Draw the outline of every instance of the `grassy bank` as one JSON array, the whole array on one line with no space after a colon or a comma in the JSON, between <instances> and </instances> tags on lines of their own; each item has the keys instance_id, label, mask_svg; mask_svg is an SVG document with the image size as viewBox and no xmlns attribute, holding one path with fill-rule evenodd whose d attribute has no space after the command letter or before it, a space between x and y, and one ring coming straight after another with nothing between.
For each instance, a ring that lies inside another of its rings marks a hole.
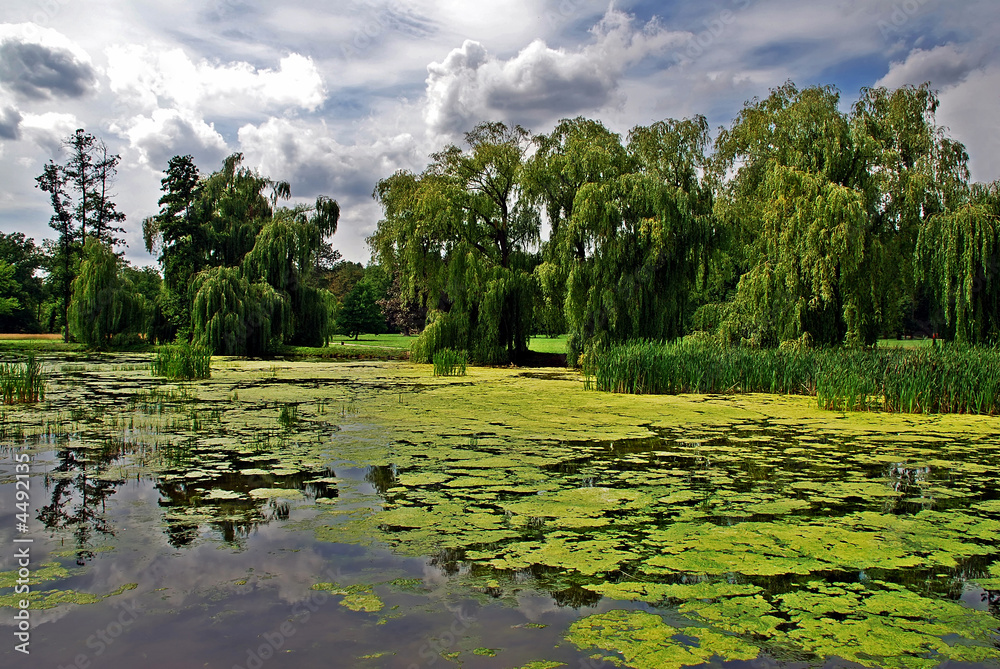
<instances>
[{"instance_id":1,"label":"grassy bank","mask_svg":"<svg viewBox=\"0 0 1000 669\"><path fill-rule=\"evenodd\" d=\"M1000 350L951 346L939 348L889 348L872 351L844 350L781 351L715 347L704 343L683 342L670 344L634 342L591 353L583 366L589 386L603 391L634 394L729 393L752 393L797 394L815 396L821 408L834 410L921 413L963 413L997 415L1000 411Z\"/></svg>"},{"instance_id":2,"label":"grassy bank","mask_svg":"<svg viewBox=\"0 0 1000 669\"><path fill-rule=\"evenodd\" d=\"M81 344L75 343L66 343L57 335L40 335L36 336L14 335L0 335L0 352L10 352L25 353L30 351L45 352L77 352L84 351L85 347Z\"/></svg>"}]
</instances>

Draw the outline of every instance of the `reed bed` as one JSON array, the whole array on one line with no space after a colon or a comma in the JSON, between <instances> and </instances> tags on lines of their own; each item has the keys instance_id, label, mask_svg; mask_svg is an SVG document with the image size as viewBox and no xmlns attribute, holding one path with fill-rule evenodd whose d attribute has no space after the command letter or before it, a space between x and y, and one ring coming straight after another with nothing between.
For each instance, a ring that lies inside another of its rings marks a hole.
<instances>
[{"instance_id":1,"label":"reed bed","mask_svg":"<svg viewBox=\"0 0 1000 669\"><path fill-rule=\"evenodd\" d=\"M155 354L151 367L153 375L160 376L175 380L192 380L209 378L211 374L211 359L212 355L209 349L186 344L160 347Z\"/></svg>"},{"instance_id":2,"label":"reed bed","mask_svg":"<svg viewBox=\"0 0 1000 669\"><path fill-rule=\"evenodd\" d=\"M0 363L0 398L3 404L17 404L38 402L44 399L45 393L46 378L42 372L40 363L34 355L29 355L24 363Z\"/></svg>"},{"instance_id":3,"label":"reed bed","mask_svg":"<svg viewBox=\"0 0 1000 669\"><path fill-rule=\"evenodd\" d=\"M769 350L721 347L699 342L658 343L638 341L590 352L585 358L584 369L587 387L607 392L641 394L773 393L815 396L820 408L845 411L881 411L915 413L954 413L1000 415L1000 349L949 346L931 349L848 350L844 349L801 350Z\"/></svg>"},{"instance_id":4,"label":"reed bed","mask_svg":"<svg viewBox=\"0 0 1000 669\"><path fill-rule=\"evenodd\" d=\"M433 362L434 376L465 376L467 371L468 357L467 352L463 350L457 351L448 348L437 351L433 356Z\"/></svg>"}]
</instances>

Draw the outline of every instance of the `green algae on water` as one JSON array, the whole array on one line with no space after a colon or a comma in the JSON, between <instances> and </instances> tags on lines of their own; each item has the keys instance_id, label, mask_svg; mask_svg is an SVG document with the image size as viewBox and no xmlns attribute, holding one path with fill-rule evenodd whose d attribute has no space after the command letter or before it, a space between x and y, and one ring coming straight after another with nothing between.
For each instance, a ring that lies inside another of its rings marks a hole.
<instances>
[{"instance_id":1,"label":"green algae on water","mask_svg":"<svg viewBox=\"0 0 1000 669\"><path fill-rule=\"evenodd\" d=\"M339 603L344 607L356 612L362 612L373 613L381 611L384 607L384 603L374 592L374 586L366 585L341 586L336 583L319 583L312 586L312 590L323 591L344 597Z\"/></svg>"}]
</instances>

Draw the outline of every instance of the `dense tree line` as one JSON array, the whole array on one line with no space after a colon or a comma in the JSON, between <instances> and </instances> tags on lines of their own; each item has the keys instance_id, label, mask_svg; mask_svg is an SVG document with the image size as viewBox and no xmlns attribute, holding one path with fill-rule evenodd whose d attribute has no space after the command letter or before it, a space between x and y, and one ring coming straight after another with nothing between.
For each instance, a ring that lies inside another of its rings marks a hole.
<instances>
[{"instance_id":1,"label":"dense tree line","mask_svg":"<svg viewBox=\"0 0 1000 669\"><path fill-rule=\"evenodd\" d=\"M370 242L376 260L392 273L391 298L400 307L426 313L427 326L414 353L425 360L442 348L466 349L478 360L495 363L515 360L525 352L531 332L569 332L571 364L588 347L638 339L671 340L695 331L708 331L729 344L769 347L781 344L868 346L882 336L925 330L973 343L996 341L1000 334L1000 287L997 283L999 185L970 184L967 151L934 122L939 99L927 86L865 89L849 112L841 111L839 94L831 87L797 88L790 82L751 102L711 142L705 118L669 120L633 129L624 140L594 119L563 120L550 134L533 136L521 127L484 122L466 136L466 148L446 146L422 173L399 172L380 181L374 194L385 214Z\"/></svg>"},{"instance_id":2,"label":"dense tree line","mask_svg":"<svg viewBox=\"0 0 1000 669\"><path fill-rule=\"evenodd\" d=\"M0 235L0 325L9 330L59 330L96 348L181 339L227 354L265 355L288 345L322 346L336 330L351 335L388 330L421 334L413 354L426 361L439 349L467 350L473 360L502 365L524 357L531 334L568 334L571 365L589 348L634 340L668 341L702 330L721 343L754 347L872 345L880 336L932 332L974 344L1000 339L1000 184L970 184L967 150L935 123L938 99L928 86L865 89L847 112L833 87L799 88L788 82L746 105L712 140L705 117L657 122L619 136L594 119L564 119L548 134L534 135L520 126L486 121L466 134L464 146L444 146L421 173L401 171L380 180L373 193L384 214L369 242L374 260L368 267L345 261L329 242L339 222L340 206L325 196L308 205L289 206L292 185L259 175L234 153L216 172L202 174L189 155L172 157L164 172L159 212L142 223L147 249L158 256L161 272L132 269L118 255L123 220L112 200L118 157L82 129L66 140L67 161L48 163L36 183L50 197L55 238L39 246L22 235Z\"/></svg>"}]
</instances>

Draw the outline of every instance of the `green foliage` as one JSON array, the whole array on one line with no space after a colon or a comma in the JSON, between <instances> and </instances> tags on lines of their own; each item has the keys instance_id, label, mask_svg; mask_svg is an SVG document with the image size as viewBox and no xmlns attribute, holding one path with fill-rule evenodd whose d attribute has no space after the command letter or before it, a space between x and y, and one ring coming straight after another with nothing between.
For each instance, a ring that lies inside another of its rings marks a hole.
<instances>
[{"instance_id":1,"label":"green foliage","mask_svg":"<svg viewBox=\"0 0 1000 669\"><path fill-rule=\"evenodd\" d=\"M272 286L264 282L250 283L236 267L220 267L207 270L195 278L192 320L196 345L203 347L218 355L235 355L258 356L271 354L279 350L284 336L291 327L291 314L287 298L278 293Z\"/></svg>"},{"instance_id":2,"label":"green foliage","mask_svg":"<svg viewBox=\"0 0 1000 669\"><path fill-rule=\"evenodd\" d=\"M595 389L611 392L637 394L726 393L742 393L813 394L815 390L815 366L816 354L805 351L762 350L732 347L720 347L711 340L694 338L671 344L639 341L592 350L585 358L584 372L592 378Z\"/></svg>"},{"instance_id":3,"label":"green foliage","mask_svg":"<svg viewBox=\"0 0 1000 669\"><path fill-rule=\"evenodd\" d=\"M0 269L0 287L0 332L40 332L40 324L38 320L41 305L45 298L42 279L35 274L44 264L44 256L33 240L28 238L22 233L0 233L0 267L9 266L10 270ZM8 310L4 316L2 304L6 304Z\"/></svg>"},{"instance_id":4,"label":"green foliage","mask_svg":"<svg viewBox=\"0 0 1000 669\"><path fill-rule=\"evenodd\" d=\"M355 285L345 297L337 314L337 332L357 339L360 334L377 333L384 328L384 318L376 301L374 288L366 282L362 281Z\"/></svg>"},{"instance_id":5,"label":"green foliage","mask_svg":"<svg viewBox=\"0 0 1000 669\"><path fill-rule=\"evenodd\" d=\"M150 308L143 296L137 293L134 286L123 274L120 261L110 248L93 237L87 240L79 273L73 283L72 303L69 312L70 328L74 336L88 347L100 350L134 346L148 333L150 322Z\"/></svg>"},{"instance_id":6,"label":"green foliage","mask_svg":"<svg viewBox=\"0 0 1000 669\"><path fill-rule=\"evenodd\" d=\"M720 346L711 338L693 338L670 345L641 341L592 350L583 360L588 385L602 391L635 394L728 393L755 393L816 395L820 408L845 411L880 411L914 413L962 413L995 415L1000 412L1000 350L951 346L945 348L865 350L811 349L802 345L770 350Z\"/></svg>"},{"instance_id":7,"label":"green foliage","mask_svg":"<svg viewBox=\"0 0 1000 669\"><path fill-rule=\"evenodd\" d=\"M572 365L585 346L597 343L619 342L638 337L664 338L681 335L690 304L689 298L713 235L707 216L711 213L711 192L698 176L708 139L707 122L702 117L681 121L670 120L631 130L627 147L599 123L582 119L562 122L552 135L536 138L539 149L526 175L530 190L545 207L552 225L550 240L543 249L544 263L536 272L541 284L543 323L562 325L551 313L554 304L561 304L570 336L569 358Z\"/></svg>"},{"instance_id":8,"label":"green foliage","mask_svg":"<svg viewBox=\"0 0 1000 669\"><path fill-rule=\"evenodd\" d=\"M176 380L192 380L210 378L211 374L211 350L184 343L179 345L159 347L151 364L151 370L153 375Z\"/></svg>"},{"instance_id":9,"label":"green foliage","mask_svg":"<svg viewBox=\"0 0 1000 669\"><path fill-rule=\"evenodd\" d=\"M13 312L21 306L16 294L18 287L14 279L15 268L2 259L0 259L0 316L5 316Z\"/></svg>"},{"instance_id":10,"label":"green foliage","mask_svg":"<svg viewBox=\"0 0 1000 669\"><path fill-rule=\"evenodd\" d=\"M29 354L24 364L10 363L0 363L0 398L3 404L35 403L44 399L45 393L46 379L41 370L41 366L34 354Z\"/></svg>"},{"instance_id":11,"label":"green foliage","mask_svg":"<svg viewBox=\"0 0 1000 669\"><path fill-rule=\"evenodd\" d=\"M436 351L433 356L433 362L434 376L465 376L467 371L468 355L466 351L456 351L448 348Z\"/></svg>"},{"instance_id":12,"label":"green foliage","mask_svg":"<svg viewBox=\"0 0 1000 669\"><path fill-rule=\"evenodd\" d=\"M871 352L830 352L828 359L817 369L817 395L820 406L825 409L863 411L868 410L914 413L956 413L994 415L1000 413L1000 350L954 346L930 349L882 350Z\"/></svg>"},{"instance_id":13,"label":"green foliage","mask_svg":"<svg viewBox=\"0 0 1000 669\"><path fill-rule=\"evenodd\" d=\"M974 343L995 342L1000 340L1000 218L1000 181L984 186L976 184L972 189L968 202L954 209L936 215L920 230L917 248L918 276L928 284L945 314L945 321L952 327L956 341Z\"/></svg>"},{"instance_id":14,"label":"green foliage","mask_svg":"<svg viewBox=\"0 0 1000 669\"><path fill-rule=\"evenodd\" d=\"M434 355L437 351L447 349L460 349L467 347L471 338L468 318L465 314L454 312L447 312L435 311L428 315L429 323L410 348L410 355L413 362L424 364L432 364Z\"/></svg>"},{"instance_id":15,"label":"green foliage","mask_svg":"<svg viewBox=\"0 0 1000 669\"><path fill-rule=\"evenodd\" d=\"M336 232L340 211L338 202L321 195L314 204L278 208L278 202L292 196L289 183L273 181L242 165L243 154L229 155L220 170L202 178L190 155L171 158L162 185L161 212L143 222L144 237L150 253L159 247L164 289L159 300L159 338L168 338L173 333L192 337L217 352L233 355L260 355L275 352L282 344L319 346L325 343L331 331L331 301L317 273L321 254L333 255L325 239Z\"/></svg>"},{"instance_id":16,"label":"green foliage","mask_svg":"<svg viewBox=\"0 0 1000 669\"><path fill-rule=\"evenodd\" d=\"M866 89L849 116L839 110L839 94L829 86L799 90L789 82L763 100L753 100L717 139L712 173L721 190L715 213L730 232L730 253L740 277L734 300L727 307L722 331L730 341L768 347L807 334L819 344L873 345L880 332L894 331L902 321L905 309L916 301L913 261L918 232L928 219L958 202L968 176L965 149L945 137L933 122L938 100L927 88Z\"/></svg>"},{"instance_id":17,"label":"green foliage","mask_svg":"<svg viewBox=\"0 0 1000 669\"><path fill-rule=\"evenodd\" d=\"M491 363L506 363L525 353L531 325L534 284L527 249L539 239L540 219L524 189L522 179L529 134L521 127L485 122L466 135L468 150L450 146L432 156L434 163L420 175L401 172L379 182L375 194L386 214L370 241L378 264L400 277L389 300L395 302L393 313L406 312L413 303L439 324L414 348L417 358L429 362L435 350L448 347L468 350L473 359Z\"/></svg>"},{"instance_id":18,"label":"green foliage","mask_svg":"<svg viewBox=\"0 0 1000 669\"><path fill-rule=\"evenodd\" d=\"M552 337L567 332L567 322L564 311L567 294L567 275L565 270L560 264L553 262L544 262L535 268L534 273L535 279L539 288L540 298L535 307L535 325L534 330Z\"/></svg>"}]
</instances>

